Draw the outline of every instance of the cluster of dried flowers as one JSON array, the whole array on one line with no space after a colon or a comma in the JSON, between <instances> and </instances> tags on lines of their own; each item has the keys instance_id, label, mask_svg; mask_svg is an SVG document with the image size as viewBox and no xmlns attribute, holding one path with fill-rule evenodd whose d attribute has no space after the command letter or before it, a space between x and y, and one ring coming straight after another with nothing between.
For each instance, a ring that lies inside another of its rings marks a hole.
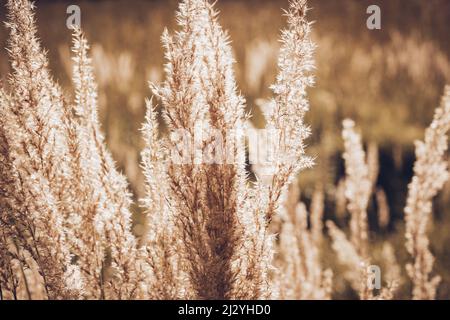
<instances>
[{"instance_id":1,"label":"cluster of dried flowers","mask_svg":"<svg viewBox=\"0 0 450 320\"><path fill-rule=\"evenodd\" d=\"M279 73L273 89L274 97L264 108L268 129L278 131L279 141L269 175L262 173L254 184L247 178L244 130L249 123L243 97L239 95L233 72L233 59L228 35L218 23L217 13L207 0L181 0L177 16L179 30L172 34L165 30L162 39L166 54L165 79L161 85L150 85L156 99L160 102L168 135L161 135L158 125L158 116L153 99L147 100L147 114L142 130L146 145L142 153L142 165L146 180L146 196L141 202L147 217L145 235L138 241L131 231L131 198L125 178L117 171L113 160L105 145L97 114L97 91L88 51L89 47L80 29L73 28L73 74L74 100L66 99L49 72L47 57L38 40L32 4L26 0L8 0L9 53L12 71L0 89L0 299L331 299L333 272L322 264L324 197L323 188L318 187L309 214L304 203L298 203L299 192L294 181L299 171L312 165L312 160L305 155L304 142L310 131L303 118L309 107L305 90L313 84L313 44L310 38L311 24L306 20L307 0L291 0L278 63ZM447 170L443 155L447 146L446 134L450 121L450 90L447 89L443 107L439 109L423 143L417 145L417 160L406 211L407 248L416 261L408 269L414 285L414 298L434 298L438 281L429 277L433 262L425 230L431 211L431 199L447 180ZM326 222L337 254L354 274L352 283L363 299L390 299L394 296L396 276L377 296L366 284L366 267L369 263L367 208L377 174L377 166L366 162L359 135L354 130L354 124L349 120L344 123L346 173L345 192L351 217L351 241L331 222ZM200 132L203 139L191 142L187 148L181 148L175 137L180 131L193 138ZM230 159L225 163L206 163L195 159L198 154ZM232 146L225 150L218 147L213 131L221 133L222 145ZM181 164L171 161L175 158L194 158ZM387 246L386 256L395 261L391 247Z\"/></svg>"},{"instance_id":2,"label":"cluster of dried flowers","mask_svg":"<svg viewBox=\"0 0 450 320\"><path fill-rule=\"evenodd\" d=\"M433 269L434 258L429 249L429 241L427 235L427 228L432 212L432 199L443 187L445 183L449 178L448 163L444 158L448 147L448 138L447 133L450 129L450 86L447 86L440 106L435 112L434 118L430 126L426 131L424 141L416 141L416 161L414 167L414 176L408 188L408 196L405 211L406 235L406 249L414 259L414 263L406 265L408 274L413 283L413 299L435 299L437 287L440 281L440 276L429 277Z\"/></svg>"}]
</instances>

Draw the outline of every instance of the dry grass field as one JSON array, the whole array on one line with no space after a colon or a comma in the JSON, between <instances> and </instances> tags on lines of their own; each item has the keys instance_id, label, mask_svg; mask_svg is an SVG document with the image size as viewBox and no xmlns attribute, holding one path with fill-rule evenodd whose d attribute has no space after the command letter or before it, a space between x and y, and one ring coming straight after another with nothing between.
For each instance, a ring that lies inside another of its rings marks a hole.
<instances>
[{"instance_id":1,"label":"dry grass field","mask_svg":"<svg viewBox=\"0 0 450 320\"><path fill-rule=\"evenodd\" d=\"M160 1L113 0L36 1L34 11L26 0L7 0L0 8L0 21L8 21L8 26L0 28L0 299L450 299L450 184L448 180L448 133L450 121L450 83L449 0L383 0L309 0L307 13L303 0L219 0L212 9L207 0ZM225 143L230 142L231 163L173 163L173 152L182 154L174 135L196 132L198 123L205 138L199 152L217 144L217 138L208 139L215 128ZM257 148L274 148L270 164L251 163L251 139L240 143L236 130L270 130L278 139L274 146L263 141ZM381 30L368 30L366 8L374 1L381 7ZM81 8L81 31L66 28L67 7L73 3ZM371 288L368 278L380 271L381 287Z\"/></svg>"}]
</instances>

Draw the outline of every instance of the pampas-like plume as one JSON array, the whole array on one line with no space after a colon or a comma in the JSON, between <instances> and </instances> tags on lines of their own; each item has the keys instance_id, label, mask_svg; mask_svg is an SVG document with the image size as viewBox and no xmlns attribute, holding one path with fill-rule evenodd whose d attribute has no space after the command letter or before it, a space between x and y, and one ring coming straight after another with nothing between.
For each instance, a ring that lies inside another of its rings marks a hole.
<instances>
[{"instance_id":1,"label":"pampas-like plume","mask_svg":"<svg viewBox=\"0 0 450 320\"><path fill-rule=\"evenodd\" d=\"M12 262L14 256L10 249L9 239L11 235L12 228L6 226L11 224L9 220L11 215L12 209L7 198L10 191L11 185L14 181L11 176L11 165L9 161L9 149L3 128L3 126L0 126L0 258L0 300L3 300L5 296L9 293L16 299L19 280L13 269ZM0 99L3 99L5 95L2 88L0 88ZM4 102L0 101L0 105ZM0 125L2 124L0 119Z\"/></svg>"},{"instance_id":2,"label":"pampas-like plume","mask_svg":"<svg viewBox=\"0 0 450 320\"><path fill-rule=\"evenodd\" d=\"M208 165L205 159L192 158L189 149L179 150L180 145L172 140L169 141L169 151L178 150L180 158L188 156L188 163L175 164L173 158L169 158L167 173L171 194L168 198L174 211L174 225L178 234L182 235L183 246L179 249L196 297L207 299L239 298L245 276L238 276L240 271L235 260L242 256L242 249L250 232L243 231L242 227L253 222L252 212L244 211L245 182L245 152L241 137L244 120L243 100L237 93L232 67L233 58L228 43L228 38L217 22L216 14L210 4L205 0L182 1L177 17L181 30L173 38L166 31L163 37L168 63L166 67L166 82L159 88L154 87L154 92L162 101L166 122L173 135L183 131L188 134L189 143L194 141L194 136L200 133L204 137L199 148L203 156L211 151L219 161ZM221 140L219 146L214 144L219 142L210 134L212 130L218 130ZM155 195L146 202L160 203L159 196ZM148 178L150 192L152 181ZM222 148L231 144L232 148Z\"/></svg>"},{"instance_id":3,"label":"pampas-like plume","mask_svg":"<svg viewBox=\"0 0 450 320\"><path fill-rule=\"evenodd\" d=\"M76 163L73 171L79 174L79 179L84 183L76 188L80 200L81 206L73 219L78 225L71 228L74 237L79 240L75 245L75 251L80 258L83 272L88 278L91 289L96 293L91 296L99 298L128 299L138 297L138 288L142 265L140 261L141 252L137 249L137 242L131 231L131 214L129 210L131 200L126 181L124 176L117 172L113 159L105 145L104 138L100 128L97 112L97 93L90 59L87 54L89 47L80 29L74 28L74 72L73 77L75 92L74 112L77 117L76 129L78 136L79 146L78 155L73 157ZM110 253L112 273L105 281L103 274L104 258L106 248Z\"/></svg>"},{"instance_id":4,"label":"pampas-like plume","mask_svg":"<svg viewBox=\"0 0 450 320\"><path fill-rule=\"evenodd\" d=\"M153 165L148 162L156 157L149 148L158 148L154 139L147 138L148 151L144 152L144 166L147 172L148 196L144 203L159 207L167 200L172 213L166 213L170 218L159 217L156 221L163 221L162 226L170 230L172 220L176 233L181 235L182 243L176 247L192 287L186 286L184 291L202 299L252 299L270 297L267 274L270 267L272 238L267 231L268 222L275 213L280 196L290 180L308 162L303 154L303 142L308 130L302 125L303 115L308 109L304 90L313 81L306 75L312 68L310 58L312 47L309 38L309 23L305 20L306 1L293 1L288 16L289 29L282 34L284 45L281 52L280 62L281 72L274 90L278 97L274 100L275 110L271 117L271 127L280 130L283 136L277 166L278 174L269 189L259 184L253 189L248 187L245 170L245 151L242 136L247 118L244 114L244 99L238 95L232 68L233 59L227 35L217 22L217 15L207 0L186 0L181 3L177 16L180 29L173 37L166 31L163 36L167 60L165 81L161 87L153 86L154 94L159 97L164 108L164 116L172 138L166 143L170 152L167 167L161 169L167 173L169 195L163 201L156 191ZM169 261L165 249L159 252L158 264L166 266ZM180 140L173 140L182 133L187 140L187 146L181 148ZM156 232L150 227L150 238L162 236L166 231ZM147 128L154 127L154 115L147 117ZM205 154L214 157L213 164L202 158ZM294 68L287 62L291 58L295 58ZM147 130L146 134L154 138L155 132ZM288 170L284 171L284 165L289 166ZM158 271L153 271L154 276L158 276ZM182 162L177 164L174 157Z\"/></svg>"},{"instance_id":5,"label":"pampas-like plume","mask_svg":"<svg viewBox=\"0 0 450 320\"><path fill-rule=\"evenodd\" d=\"M178 151L180 156L186 159L185 163L179 164L169 157L167 174L173 201L171 205L176 211L174 218L175 227L183 242L178 253L183 257L182 263L186 265L188 276L196 297L203 299L228 298L231 285L230 255L236 243L232 236L236 223L236 212L234 207L228 212L221 210L213 212L209 211L206 195L207 186L205 173L207 168L200 164L194 164L191 145L184 149L170 138L168 148L171 152ZM182 1L176 18L181 29L173 38L166 30L163 37L168 62L166 66L166 80L160 88L153 87L154 93L161 99L167 124L172 133L176 134L182 130L187 134L188 144L193 143L195 133L203 132L203 127L208 108L205 91L201 83L204 46L206 41L202 28L207 28L207 32L211 32L211 20L208 2L199 0ZM218 224L224 229L223 235L217 232ZM213 180L210 185L216 187L217 182ZM223 247L219 248L219 242L224 243ZM214 199L219 202L224 198ZM153 202L159 202L157 197ZM201 150L205 147L204 143Z\"/></svg>"},{"instance_id":6,"label":"pampas-like plume","mask_svg":"<svg viewBox=\"0 0 450 320\"><path fill-rule=\"evenodd\" d=\"M136 241L131 232L130 198L124 177L117 172L113 161L106 148L98 123L96 93L90 62L87 56L88 46L79 29L74 32L74 71L75 101L71 106L63 99L60 88L52 79L47 67L48 62L36 36L33 6L26 0L11 0L7 2L10 34L9 49L12 71L9 77L9 94L2 89L0 96L2 158L1 175L2 182L1 223L7 238L18 242L19 246L29 254L36 264L48 298L110 298L123 299L137 297L141 266ZM112 273L104 280L106 251L111 259ZM35 269L16 252L9 250L24 268Z\"/></svg>"},{"instance_id":7,"label":"pampas-like plume","mask_svg":"<svg viewBox=\"0 0 450 320\"><path fill-rule=\"evenodd\" d=\"M313 44L310 38L310 23L306 20L307 0L292 0L287 12L288 28L282 31L282 44L278 64L280 71L273 86L274 98L264 108L268 128L276 142L273 163L253 167L262 174L253 185L247 180L244 135L249 118L244 112L245 102L238 92L233 71L233 57L228 35L218 23L218 14L207 0L183 0L177 15L179 31L172 35L164 31L163 42L166 53L166 79L161 86L151 85L153 93L161 102L170 137L159 137L157 112L152 100L147 101L147 113L143 130L146 146L142 153L142 164L146 181L146 197L141 201L147 215L147 228L139 246L131 231L131 199L125 178L119 173L105 143L97 115L97 91L88 52L89 47L80 29L74 28L73 48L75 100L71 103L65 100L58 85L51 77L46 56L37 39L32 5L26 0L8 0L10 38L8 48L12 68L7 87L0 89L0 299L38 298L61 299L263 299L273 297L296 299L328 299L331 295L331 271L323 269L320 259L324 206L323 187L316 187L309 216L294 185L289 196L288 187L301 169L311 166L313 161L305 155L304 142L310 132L303 118L309 107L305 91L313 84ZM393 249L386 243L382 254L392 269L386 277L389 284L376 295L367 282L369 265L367 207L378 176L378 154L375 145L369 147L367 159L353 121L345 120L344 128L346 178L343 186L350 216L351 240L332 222L326 223L339 259L350 269L351 285L363 299L392 299L399 274ZM447 149L447 132L450 126L450 88L446 88L442 104L425 136L425 140L416 144L416 161L405 210L407 249L415 261L406 267L414 285L414 299L435 298L439 277L430 277L434 259L429 249L426 228L431 215L432 199L450 176L444 156ZM380 226L388 223L388 209L384 193L379 190ZM279 243L275 243L272 230L280 231ZM275 244L278 253L272 258ZM287 194L291 202L283 202Z\"/></svg>"},{"instance_id":8,"label":"pampas-like plume","mask_svg":"<svg viewBox=\"0 0 450 320\"><path fill-rule=\"evenodd\" d=\"M305 206L302 202L298 202L299 191L294 183L289 189L288 199L295 199L295 201L288 201L283 209L287 211L282 215L283 223L281 227L280 238L277 257L275 260L275 265L278 269L275 275L275 286L277 287L279 298L284 299L296 299L305 300L316 299L320 300L327 299L331 299L333 272L329 269L324 270L321 264L320 249L320 237L317 236L318 228L316 227L309 229L307 219L308 213ZM316 202L320 200L316 194ZM312 221L318 218L313 218L311 214ZM315 206L319 206L317 202Z\"/></svg>"},{"instance_id":9,"label":"pampas-like plume","mask_svg":"<svg viewBox=\"0 0 450 320\"><path fill-rule=\"evenodd\" d=\"M154 299L172 299L194 297L192 291L189 287L189 280L180 265L182 261L177 251L182 249L177 239L172 235L176 233L173 214L170 204L173 201L168 183L168 170L167 152L158 136L158 124L153 103L150 99L147 103L146 121L142 129L146 145L142 153L143 168L146 181L146 196L142 202L147 214L147 222L146 231L143 241L147 253L149 268L146 281L148 297Z\"/></svg>"},{"instance_id":10,"label":"pampas-like plume","mask_svg":"<svg viewBox=\"0 0 450 320\"><path fill-rule=\"evenodd\" d=\"M282 190L305 162L302 142L290 148L293 141L303 141L307 130L303 125L297 131L296 126L307 109L304 90L311 81L306 74L311 70L309 58L312 46L308 39L309 25L304 18L306 2L293 0L288 16L289 28L283 35L284 44L280 60L281 73L274 90L277 95L272 121L290 142L283 141L277 169L284 172L282 180L274 182L270 190L258 185L251 189L246 180L243 132L247 118L244 114L244 100L237 92L232 66L233 61L227 34L220 27L211 4L203 0L187 0L181 3L178 20L182 30L172 37L166 32L163 37L167 56L167 80L160 88L152 87L166 109L164 115L170 131L185 130L191 137L199 130L205 137L196 150L227 162L210 163L202 162L179 164L164 161L164 148L186 156L171 139L165 146L156 141L156 117L150 106L145 129L148 146L143 155L148 187L145 205L149 211L149 224L154 217L162 226L150 226L140 250L131 232L130 198L125 179L116 170L111 156L106 149L98 121L96 92L86 41L78 28L74 32L74 72L75 100L71 105L63 99L60 88L52 79L48 70L46 57L37 40L32 5L26 0L9 0L10 55L13 71L9 78L9 92L1 91L2 195L1 207L2 245L2 290L16 291L17 279L11 275L11 259L32 270L37 269L48 298L105 298L120 299L154 297L159 298L195 297L200 298L264 298L270 295L268 273L271 261L271 240L267 227ZM219 149L214 130L218 130L227 149ZM9 239L17 241L21 250L12 250ZM165 178L168 184L158 189L158 178ZM290 69L287 59L295 57L295 68ZM281 167L286 160L290 167L285 173ZM284 116L285 111L297 118L290 120ZM171 235L172 230L181 236L178 240ZM23 259L22 249L32 260Z\"/></svg>"},{"instance_id":11,"label":"pampas-like plume","mask_svg":"<svg viewBox=\"0 0 450 320\"><path fill-rule=\"evenodd\" d=\"M66 110L73 113L76 117L76 121L70 121L66 124L69 149L72 156L70 164L74 178L79 182L72 188L73 196L76 200L73 204L74 210L68 218L68 239L72 251L77 257L77 263L80 267L82 276L85 280L84 295L88 298L105 298L103 272L105 253L105 246L104 231L95 224L104 209L106 197L101 193L102 189L99 183L94 178L101 170L101 166L94 142L90 134L91 126L96 120L96 110L95 89L87 55L87 44L80 30L76 28L73 35L74 68L73 73L73 78L75 90L75 100L74 105ZM67 119L72 119L68 114Z\"/></svg>"},{"instance_id":12,"label":"pampas-like plume","mask_svg":"<svg viewBox=\"0 0 450 320\"><path fill-rule=\"evenodd\" d=\"M2 213L2 221L5 225L29 252L37 263L49 298L74 298L80 296L79 268L71 263L71 255L68 249L63 219L72 201L69 190L72 183L68 167L65 160L68 155L68 148L62 126L64 115L64 102L58 87L51 78L47 69L47 59L37 40L32 5L27 1L10 1L6 4L9 11L7 25L10 29L9 50L12 72L9 77L10 94L2 92L1 105L2 128L5 138L4 145L10 168L7 179L12 182L5 198L10 210Z\"/></svg>"},{"instance_id":13,"label":"pampas-like plume","mask_svg":"<svg viewBox=\"0 0 450 320\"><path fill-rule=\"evenodd\" d=\"M275 97L267 107L265 111L265 115L267 122L267 129L274 129L277 133L277 148L273 165L273 175L269 190L269 199L267 203L266 215L269 220L277 212L281 197L289 184L301 169L312 166L312 160L304 154L304 141L311 132L304 122L304 115L309 109L309 104L306 95L306 90L315 83L311 73L314 68L313 53L315 46L310 38L311 24L307 21L306 16L308 9L306 0L294 0L290 2L290 7L286 14L288 21L288 28L282 31L281 39L282 45L278 61L279 72L276 83L272 87Z\"/></svg>"},{"instance_id":14,"label":"pampas-like plume","mask_svg":"<svg viewBox=\"0 0 450 320\"><path fill-rule=\"evenodd\" d=\"M360 135L355 130L355 123L348 119L343 121L343 130L342 134L344 141L345 150L344 155L346 176L345 181L345 195L347 199L348 207L351 217L350 223L351 239L349 241L344 233L331 221L327 222L328 231L332 239L332 246L338 257L339 262L346 266L346 278L350 280L351 285L355 291L359 293L360 298L364 300L371 299L392 299L397 287L396 282L392 280L388 282L387 287L381 289L379 295L374 295L374 288L368 283L370 257L368 253L368 231L367 208L369 199L378 174L377 156L378 152L372 151L371 155L367 161L363 148Z\"/></svg>"},{"instance_id":15,"label":"pampas-like plume","mask_svg":"<svg viewBox=\"0 0 450 320\"><path fill-rule=\"evenodd\" d=\"M270 267L272 240L265 227L279 211L289 185L301 169L312 166L312 160L304 154L304 141L309 135L309 129L304 123L304 116L310 107L306 97L306 89L314 83L311 72L314 68L313 57L314 45L310 38L311 27L305 16L308 10L306 0L292 0L286 13L288 26L282 31L281 40L282 44L278 61L279 72L276 83L272 87L275 97L265 105L264 111L267 123L266 130L274 133L275 150L271 150L274 157L270 166L264 166L265 174L270 174L270 176L258 181L247 202L249 208L254 214L254 227L247 229L253 231L254 236L248 252L263 252L264 256L252 254L247 264L253 278L258 277L263 284L266 280L266 270Z\"/></svg>"},{"instance_id":16,"label":"pampas-like plume","mask_svg":"<svg viewBox=\"0 0 450 320\"><path fill-rule=\"evenodd\" d=\"M343 156L345 161L346 177L345 181L346 185L345 193L348 203L348 207L351 217L350 225L351 235L351 242L355 247L359 256L366 258L367 254L368 231L367 220L367 208L372 189L372 183L373 179L371 180L368 166L365 160L365 153L362 147L360 135L355 132L354 128L355 124L352 120L346 119L343 123L343 128L342 135L345 147L345 151Z\"/></svg>"},{"instance_id":17,"label":"pampas-like plume","mask_svg":"<svg viewBox=\"0 0 450 320\"><path fill-rule=\"evenodd\" d=\"M440 276L430 277L435 259L429 249L429 240L426 233L428 223L432 214L432 199L442 188L449 177L448 164L444 157L446 151L448 147L448 140L447 133L450 128L450 89L448 85L445 90L441 105L435 112L434 118L430 126L426 131L424 141L416 141L416 161L414 165L414 176L408 188L408 195L405 209L406 237L406 247L409 253L414 259L413 263L407 265L407 271L413 283L413 299L435 299L437 287L440 281Z\"/></svg>"}]
</instances>

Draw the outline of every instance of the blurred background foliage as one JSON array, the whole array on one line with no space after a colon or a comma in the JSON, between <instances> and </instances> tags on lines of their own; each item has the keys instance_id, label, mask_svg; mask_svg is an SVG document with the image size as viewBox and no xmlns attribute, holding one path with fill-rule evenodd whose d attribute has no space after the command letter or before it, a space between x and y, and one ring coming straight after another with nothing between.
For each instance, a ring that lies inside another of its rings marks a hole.
<instances>
[{"instance_id":1,"label":"blurred background foliage","mask_svg":"<svg viewBox=\"0 0 450 320\"><path fill-rule=\"evenodd\" d=\"M346 116L354 119L361 130L366 145L376 143L379 149L380 173L377 184L378 189L384 190L391 214L391 219L387 228L380 228L375 220L381 202L372 200L370 215L374 255L381 250L381 240L391 240L402 265L408 258L405 251L402 221L407 185L411 177L414 158L414 140L423 138L424 130L430 122L446 83L450 83L450 43L449 38L450 0L340 0L310 0L310 19L314 21L314 39L317 44L316 61L316 85L310 92L311 109L307 121L312 127L312 136L309 140L308 153L316 157L316 167L302 173L299 180L302 192L302 200L309 204L314 188L319 184L325 187L326 195L326 217L334 219L344 226L347 216L337 214L339 205L337 185L343 175L341 122ZM151 96L147 81L160 82L163 78L164 58L160 40L163 28L175 28L174 14L178 1L142 1L134 0L84 1L80 0L48 1L36 0L39 34L45 47L49 50L50 65L54 75L68 95L73 95L71 89L70 31L66 27L66 7L71 4L80 5L82 26L92 46L91 52L99 89L100 113L108 145L123 172L128 176L136 201L136 216L135 231L138 236L142 229L142 218L137 199L143 195L143 179L139 164L140 151L143 145L139 130L144 119L145 106L144 99ZM287 0L220 0L217 6L221 13L220 22L229 32L237 63L235 68L239 87L247 100L247 108L252 111L254 124L260 128L264 124L258 106L261 100L271 97L269 87L275 80L279 30L285 25L281 7L287 7ZM431 248L437 258L436 270L444 278L437 297L450 299L450 187L449 182L435 202L435 215L431 235ZM366 25L366 8L372 4L378 4L382 11L382 30L367 30ZM351 297L348 287L336 273L337 298ZM5 77L9 71L6 50L0 52L0 76ZM5 28L0 29L0 46L6 47L7 32ZM399 294L399 298L407 298L409 290L406 282ZM326 263L333 265L334 258L327 248ZM3 5L0 9L1 20L6 19Z\"/></svg>"}]
</instances>

